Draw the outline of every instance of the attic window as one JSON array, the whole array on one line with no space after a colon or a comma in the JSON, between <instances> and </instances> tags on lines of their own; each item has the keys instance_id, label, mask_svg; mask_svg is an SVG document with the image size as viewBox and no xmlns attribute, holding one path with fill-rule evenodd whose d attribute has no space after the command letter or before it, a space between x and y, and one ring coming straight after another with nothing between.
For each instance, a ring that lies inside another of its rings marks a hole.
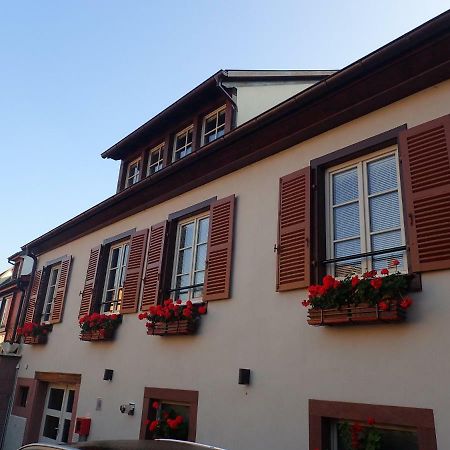
<instances>
[{"instance_id":1,"label":"attic window","mask_svg":"<svg viewBox=\"0 0 450 450\"><path fill-rule=\"evenodd\" d=\"M140 173L140 158L129 163L127 171L127 174L125 187L128 187L133 185L139 181Z\"/></svg>"},{"instance_id":2,"label":"attic window","mask_svg":"<svg viewBox=\"0 0 450 450\"><path fill-rule=\"evenodd\" d=\"M192 125L187 128L183 130L176 134L174 142L174 146L173 161L176 161L186 156L192 152L193 131L193 127Z\"/></svg>"},{"instance_id":3,"label":"attic window","mask_svg":"<svg viewBox=\"0 0 450 450\"><path fill-rule=\"evenodd\" d=\"M214 111L205 117L203 122L202 145L208 144L209 143L224 135L225 131L225 127L226 109L225 105L220 108Z\"/></svg>"},{"instance_id":4,"label":"attic window","mask_svg":"<svg viewBox=\"0 0 450 450\"><path fill-rule=\"evenodd\" d=\"M163 157L164 143L163 143L149 150L148 164L147 171L147 176L151 175L155 173L163 168Z\"/></svg>"}]
</instances>

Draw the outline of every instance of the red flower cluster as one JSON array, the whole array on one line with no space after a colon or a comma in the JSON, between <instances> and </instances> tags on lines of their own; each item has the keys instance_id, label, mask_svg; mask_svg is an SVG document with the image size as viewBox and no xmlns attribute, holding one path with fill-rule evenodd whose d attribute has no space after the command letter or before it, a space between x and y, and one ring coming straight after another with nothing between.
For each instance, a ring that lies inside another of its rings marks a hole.
<instances>
[{"instance_id":1,"label":"red flower cluster","mask_svg":"<svg viewBox=\"0 0 450 450\"><path fill-rule=\"evenodd\" d=\"M149 312L143 312L138 315L139 320L147 319L146 328L153 328L155 324L161 322L166 323L175 322L181 320L196 320L201 315L206 314L207 310L206 306L202 305L200 306L194 305L189 299L184 305L180 299L175 301L168 299L164 301L162 305L151 306Z\"/></svg>"},{"instance_id":2,"label":"red flower cluster","mask_svg":"<svg viewBox=\"0 0 450 450\"><path fill-rule=\"evenodd\" d=\"M411 299L404 297L408 290L409 281L409 276L396 271L391 271L387 268L383 268L380 273L379 277L377 271L373 270L366 272L361 276L355 275L349 275L342 279L337 279L330 275L326 275L322 280L322 284L312 285L308 287L308 299L300 301L304 307L324 309L335 308L339 308L345 306L357 305L361 303L367 303L372 306L378 305L382 312L390 308L392 301L399 302L400 306L405 309L409 307L412 303ZM399 264L399 261L394 259L392 263L396 268Z\"/></svg>"},{"instance_id":3,"label":"red flower cluster","mask_svg":"<svg viewBox=\"0 0 450 450\"><path fill-rule=\"evenodd\" d=\"M164 437L169 438L176 437L176 433L174 434L185 422L183 417L181 415L177 415L174 410L170 410L170 414L166 411L162 411L162 420L157 413L155 420L148 420L144 423L150 427L148 427L149 431L153 433L155 437ZM153 409L158 410L161 404L157 401L154 401L152 404Z\"/></svg>"},{"instance_id":4,"label":"red flower cluster","mask_svg":"<svg viewBox=\"0 0 450 450\"><path fill-rule=\"evenodd\" d=\"M30 336L35 337L43 335L47 335L52 329L52 324L40 324L33 322L27 322L21 327L17 328L17 335L20 336L28 337Z\"/></svg>"},{"instance_id":5,"label":"red flower cluster","mask_svg":"<svg viewBox=\"0 0 450 450\"><path fill-rule=\"evenodd\" d=\"M122 320L122 316L119 314L102 314L95 312L91 314L87 314L83 316L79 320L79 324L83 332L95 330L103 330L109 328L116 328L120 324Z\"/></svg>"}]
</instances>

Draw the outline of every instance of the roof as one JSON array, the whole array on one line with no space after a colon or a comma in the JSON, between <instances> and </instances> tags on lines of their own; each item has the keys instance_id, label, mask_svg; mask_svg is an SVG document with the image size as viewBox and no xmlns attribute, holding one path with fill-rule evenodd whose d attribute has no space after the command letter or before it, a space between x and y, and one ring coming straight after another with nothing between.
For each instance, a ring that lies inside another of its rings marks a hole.
<instances>
[{"instance_id":1,"label":"roof","mask_svg":"<svg viewBox=\"0 0 450 450\"><path fill-rule=\"evenodd\" d=\"M7 284L12 280L13 272L13 268L10 268L4 271L5 272L0 273L0 288Z\"/></svg>"},{"instance_id":2,"label":"roof","mask_svg":"<svg viewBox=\"0 0 450 450\"><path fill-rule=\"evenodd\" d=\"M287 148L449 78L450 72L450 10L435 18L267 111L157 173L116 194L32 241L22 247L38 255L150 207Z\"/></svg>"},{"instance_id":3,"label":"roof","mask_svg":"<svg viewBox=\"0 0 450 450\"><path fill-rule=\"evenodd\" d=\"M201 105L215 96L224 96L223 92L218 86L219 82L232 81L248 82L261 81L271 81L304 80L321 79L335 73L335 71L315 70L220 70L214 74L182 97L101 154L102 158L122 159L133 147L140 140L146 140L151 133L157 133L159 129L166 126L169 118L172 122L176 120L178 116L196 109L195 104Z\"/></svg>"}]
</instances>

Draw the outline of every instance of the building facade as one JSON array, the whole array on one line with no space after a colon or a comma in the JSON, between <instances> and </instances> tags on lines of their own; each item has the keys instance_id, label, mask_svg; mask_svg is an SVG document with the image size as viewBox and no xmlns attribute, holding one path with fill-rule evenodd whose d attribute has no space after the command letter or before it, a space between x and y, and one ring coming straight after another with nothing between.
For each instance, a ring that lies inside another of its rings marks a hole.
<instances>
[{"instance_id":1,"label":"building facade","mask_svg":"<svg viewBox=\"0 0 450 450\"><path fill-rule=\"evenodd\" d=\"M338 72L286 72L282 73L220 72L101 155L122 161L117 194L23 247L24 254L37 256L23 321L49 324L43 339L25 337L4 448L13 450L19 443L40 440L67 442L86 436L75 429L75 418L90 418L88 439L151 438L150 424L170 413L182 417L181 437L233 449L343 449L342 425L370 424L385 441L384 448L431 450L450 447L448 427L450 399L445 393L450 366L444 356L450 339L447 330L450 254L450 14L446 13ZM389 268L411 275L407 320L386 324L378 308L375 324L353 322L348 326L310 326L300 301L308 297L307 286L320 284L327 273L337 278ZM158 331L137 316L151 313L169 297L202 312L195 334L184 321ZM92 333L81 341L79 320L94 324L93 312L119 322L110 341L108 333ZM250 369L250 380L237 379Z\"/></svg>"}]
</instances>

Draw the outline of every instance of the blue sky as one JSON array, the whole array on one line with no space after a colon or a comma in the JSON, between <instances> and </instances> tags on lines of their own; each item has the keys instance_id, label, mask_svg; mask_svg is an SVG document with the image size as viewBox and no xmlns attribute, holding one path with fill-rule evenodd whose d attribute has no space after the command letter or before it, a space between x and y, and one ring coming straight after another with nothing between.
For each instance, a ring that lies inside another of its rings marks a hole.
<instances>
[{"instance_id":1,"label":"blue sky","mask_svg":"<svg viewBox=\"0 0 450 450\"><path fill-rule=\"evenodd\" d=\"M380 0L371 3L351 0L331 1L280 0L276 1L252 0L207 1L117 0L21 0L2 3L0 7L0 186L2 211L0 225L0 270L8 267L6 258L26 243L115 193L118 162L100 159L100 153L146 121L219 69L337 69L345 66L446 10L443 0Z\"/></svg>"}]
</instances>

